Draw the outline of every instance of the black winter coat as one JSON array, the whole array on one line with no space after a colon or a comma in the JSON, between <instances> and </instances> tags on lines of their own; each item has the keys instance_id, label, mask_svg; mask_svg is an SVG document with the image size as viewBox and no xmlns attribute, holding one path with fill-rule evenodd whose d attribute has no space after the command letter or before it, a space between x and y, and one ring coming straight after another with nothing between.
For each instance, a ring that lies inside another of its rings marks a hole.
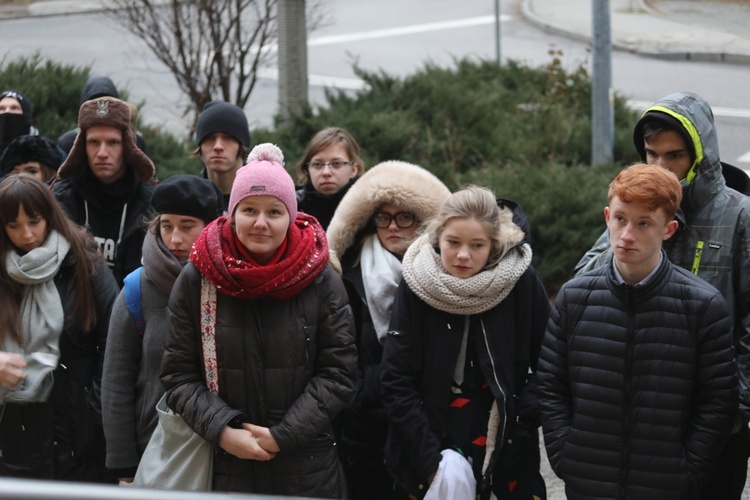
<instances>
[{"instance_id":1,"label":"black winter coat","mask_svg":"<svg viewBox=\"0 0 750 500\"><path fill-rule=\"evenodd\" d=\"M355 177L337 192L331 195L326 195L315 190L311 183L307 183L296 191L296 195L298 206L298 210L308 214L314 216L325 230L328 228L335 211L343 197L358 178L359 177Z\"/></svg>"},{"instance_id":2,"label":"black winter coat","mask_svg":"<svg viewBox=\"0 0 750 500\"><path fill-rule=\"evenodd\" d=\"M738 391L732 344L732 325L723 296L712 286L669 262L663 252L661 265L646 285L634 287L616 283L610 262L565 284L556 299L541 352L538 373L544 433L550 465L565 482L567 499L679 499L693 497L712 470L733 425L737 407Z\"/></svg>"},{"instance_id":3,"label":"black winter coat","mask_svg":"<svg viewBox=\"0 0 750 500\"><path fill-rule=\"evenodd\" d=\"M386 439L388 423L386 412L382 402L380 386L381 364L383 348L377 337L368 306L362 278L361 265L345 270L343 277L354 315L357 339L359 376L353 397L347 409L342 416L342 438L344 449L356 449L358 459L364 458L380 465L382 471L383 447ZM351 463L351 467L357 467L358 463Z\"/></svg>"},{"instance_id":4,"label":"black winter coat","mask_svg":"<svg viewBox=\"0 0 750 500\"><path fill-rule=\"evenodd\" d=\"M347 404L353 390L356 368L356 349L353 335L354 325L345 290L338 275L329 265L311 285L290 299L282 301L270 298L244 300L217 293L216 345L220 398L210 392L204 381L200 334L200 274L192 263L188 264L176 281L169 303L170 324L162 366L162 381L167 391L169 405L200 435L215 445L213 489L217 490L297 496L338 498L344 494L345 486L332 433L331 421ZM218 445L224 426L240 427L244 421L269 428L281 451L269 462L240 459L221 450Z\"/></svg>"},{"instance_id":5,"label":"black winter coat","mask_svg":"<svg viewBox=\"0 0 750 500\"><path fill-rule=\"evenodd\" d=\"M20 478L53 479L68 481L111 482L105 466L105 445L102 427L101 398L101 379L110 312L119 290L103 259L98 259L92 279L92 289L95 301L97 322L94 330L88 333L84 332L79 321L75 319L62 333L59 340L60 360L57 369L53 372L54 384L49 400L43 403L18 404L6 403L0 413L0 475ZM69 252L54 280L61 299L66 320L73 314L75 297L74 276L76 257Z\"/></svg>"},{"instance_id":6,"label":"black winter coat","mask_svg":"<svg viewBox=\"0 0 750 500\"><path fill-rule=\"evenodd\" d=\"M451 397L451 384L462 340L464 316L436 310L415 295L406 282L401 281L393 307L389 334L385 344L382 367L383 398L391 425L385 451L386 463L391 473L404 488L417 495L423 495L426 490L428 476L436 471L440 462L446 415ZM494 469L500 454L521 456L529 453L533 454L531 470L495 470L494 481L502 481L501 474L533 476L537 474L539 465L537 430L539 419L535 390L531 381L526 381L529 371L534 372L549 311L549 301L538 274L531 266L521 277L505 299L489 311L473 316L469 333L478 347L478 355L483 373L497 403L501 418L490 471Z\"/></svg>"}]
</instances>

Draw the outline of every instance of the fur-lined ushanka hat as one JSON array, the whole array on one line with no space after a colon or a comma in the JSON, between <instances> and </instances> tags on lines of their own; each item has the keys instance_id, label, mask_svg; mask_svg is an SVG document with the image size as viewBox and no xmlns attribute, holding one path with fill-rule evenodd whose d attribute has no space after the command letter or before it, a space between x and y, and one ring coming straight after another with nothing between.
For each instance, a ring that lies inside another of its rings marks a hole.
<instances>
[{"instance_id":1,"label":"fur-lined ushanka hat","mask_svg":"<svg viewBox=\"0 0 750 500\"><path fill-rule=\"evenodd\" d=\"M331 253L334 258L342 258L344 254L356 241L357 236L366 226L377 209L384 204L393 204L408 212L413 212L421 223L437 214L451 193L448 188L434 175L423 168L413 164L401 161L385 161L366 171L347 192L339 204L327 230L327 237Z\"/></svg>"},{"instance_id":2,"label":"fur-lined ushanka hat","mask_svg":"<svg viewBox=\"0 0 750 500\"><path fill-rule=\"evenodd\" d=\"M116 98L107 96L93 99L85 102L80 107L78 120L79 132L67 158L58 171L60 179L77 176L89 164L86 152L86 130L94 126L106 126L122 130L123 157L126 168L133 170L138 180L142 182L147 182L153 177L155 170L154 165L150 158L137 147L133 127L131 129L132 105Z\"/></svg>"}]
</instances>

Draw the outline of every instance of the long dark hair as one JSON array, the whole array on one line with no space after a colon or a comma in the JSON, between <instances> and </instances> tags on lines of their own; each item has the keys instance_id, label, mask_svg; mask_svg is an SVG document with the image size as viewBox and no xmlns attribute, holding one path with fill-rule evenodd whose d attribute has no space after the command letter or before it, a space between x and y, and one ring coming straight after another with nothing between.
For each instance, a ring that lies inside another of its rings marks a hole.
<instances>
[{"instance_id":1,"label":"long dark hair","mask_svg":"<svg viewBox=\"0 0 750 500\"><path fill-rule=\"evenodd\" d=\"M47 222L47 235L51 230L55 230L70 243L70 250L76 258L74 269L75 300L73 313L64 320L67 327L74 319L79 319L85 331L89 331L96 325L96 314L91 283L91 277L94 271L98 248L92 238L81 228L68 219L63 210L51 193L48 187L29 175L25 174L11 175L0 183L0 247L2 254L0 261L0 317L0 339L5 339L8 334L21 345L22 341L20 305L23 293L23 286L10 278L6 269L4 256L9 252L17 250L8 237L5 228L8 223L17 220L20 206L28 217L41 217Z\"/></svg>"}]
</instances>

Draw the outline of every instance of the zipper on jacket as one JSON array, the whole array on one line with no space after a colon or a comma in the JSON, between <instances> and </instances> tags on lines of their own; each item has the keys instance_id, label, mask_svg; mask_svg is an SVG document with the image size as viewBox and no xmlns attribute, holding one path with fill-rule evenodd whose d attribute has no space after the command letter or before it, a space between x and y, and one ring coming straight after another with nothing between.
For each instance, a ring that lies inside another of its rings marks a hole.
<instances>
[{"instance_id":1,"label":"zipper on jacket","mask_svg":"<svg viewBox=\"0 0 750 500\"><path fill-rule=\"evenodd\" d=\"M702 257L702 253L704 245L704 241L698 241L697 243L695 252L691 269L691 272L697 276L699 271Z\"/></svg>"},{"instance_id":2,"label":"zipper on jacket","mask_svg":"<svg viewBox=\"0 0 750 500\"><path fill-rule=\"evenodd\" d=\"M309 356L310 336L310 332L307 324L304 317L301 318L304 333L305 335L305 343L304 347L305 355L305 366L307 366L309 362Z\"/></svg>"},{"instance_id":3,"label":"zipper on jacket","mask_svg":"<svg viewBox=\"0 0 750 500\"><path fill-rule=\"evenodd\" d=\"M624 368L623 403L623 462L621 472L620 498L627 498L627 491L629 460L629 440L631 420L630 415L630 398L634 342L634 333L635 329L634 318L633 289L628 285L625 290L626 294L627 327L626 331L625 348L625 364Z\"/></svg>"},{"instance_id":4,"label":"zipper on jacket","mask_svg":"<svg viewBox=\"0 0 750 500\"><path fill-rule=\"evenodd\" d=\"M495 448L498 450L505 445L504 444L507 420L507 407L506 409L507 397L499 381L495 364L489 344L487 335L483 320L482 320L481 316L478 316L482 330L483 338L488 355L492 368L492 374L495 382L502 395L503 400L501 432L497 441L501 446Z\"/></svg>"}]
</instances>

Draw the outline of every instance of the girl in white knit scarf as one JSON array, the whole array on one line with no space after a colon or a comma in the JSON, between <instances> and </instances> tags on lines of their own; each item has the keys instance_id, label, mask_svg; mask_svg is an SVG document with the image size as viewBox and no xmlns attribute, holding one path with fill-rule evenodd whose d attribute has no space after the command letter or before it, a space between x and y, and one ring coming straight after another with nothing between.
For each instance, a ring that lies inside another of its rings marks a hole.
<instances>
[{"instance_id":1,"label":"girl in white knit scarf","mask_svg":"<svg viewBox=\"0 0 750 500\"><path fill-rule=\"evenodd\" d=\"M392 429L386 449L386 462L406 492L418 495L427 489L426 498L470 499L481 493L484 498L530 498L543 492L544 486L535 483L539 467L536 422L531 422L517 433L525 403L521 403L529 370L534 368L550 305L538 275L530 265L532 254L523 229L513 222L513 212L506 206L499 207L491 190L472 186L453 194L445 203L439 215L428 223L425 231L408 249L403 260L403 279L393 309L383 360L383 395ZM511 451L503 444L514 439L523 434L522 449ZM503 456L525 457L522 464L508 462Z\"/></svg>"}]
</instances>

